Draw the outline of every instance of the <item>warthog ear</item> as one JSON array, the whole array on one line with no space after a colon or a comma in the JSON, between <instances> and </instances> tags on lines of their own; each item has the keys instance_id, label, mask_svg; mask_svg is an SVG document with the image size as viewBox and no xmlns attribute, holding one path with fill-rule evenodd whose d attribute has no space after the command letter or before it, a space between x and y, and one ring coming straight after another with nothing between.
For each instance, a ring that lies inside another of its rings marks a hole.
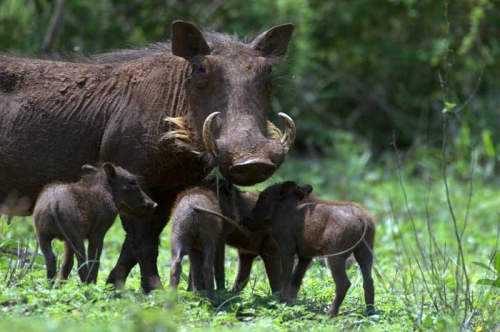
<instances>
[{"instance_id":1,"label":"warthog ear","mask_svg":"<svg viewBox=\"0 0 500 332\"><path fill-rule=\"evenodd\" d=\"M276 26L259 35L250 45L253 49L260 52L265 57L276 57L281 59L285 56L288 44L290 40L294 28L294 24L285 24Z\"/></svg>"},{"instance_id":2,"label":"warthog ear","mask_svg":"<svg viewBox=\"0 0 500 332\"><path fill-rule=\"evenodd\" d=\"M113 180L115 179L116 175L116 170L113 164L107 162L103 164L103 167L105 171L108 178L108 179Z\"/></svg>"},{"instance_id":3,"label":"warthog ear","mask_svg":"<svg viewBox=\"0 0 500 332\"><path fill-rule=\"evenodd\" d=\"M86 164L84 165L83 165L81 169L83 170L81 171L88 172L97 171L97 167L96 169L95 167L91 165Z\"/></svg>"},{"instance_id":4,"label":"warthog ear","mask_svg":"<svg viewBox=\"0 0 500 332\"><path fill-rule=\"evenodd\" d=\"M210 53L209 47L202 33L194 24L179 20L172 23L172 54L188 60L197 55L206 55Z\"/></svg>"},{"instance_id":5,"label":"warthog ear","mask_svg":"<svg viewBox=\"0 0 500 332\"><path fill-rule=\"evenodd\" d=\"M295 182L291 181L286 181L281 185L280 192L281 197L283 197L294 193L297 187L297 185Z\"/></svg>"}]
</instances>

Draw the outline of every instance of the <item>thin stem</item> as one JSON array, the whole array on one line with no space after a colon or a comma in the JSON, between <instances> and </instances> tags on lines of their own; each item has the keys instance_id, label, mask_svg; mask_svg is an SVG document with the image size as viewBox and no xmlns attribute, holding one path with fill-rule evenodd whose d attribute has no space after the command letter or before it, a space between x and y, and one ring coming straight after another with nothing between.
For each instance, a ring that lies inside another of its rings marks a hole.
<instances>
[{"instance_id":1,"label":"thin stem","mask_svg":"<svg viewBox=\"0 0 500 332\"><path fill-rule=\"evenodd\" d=\"M447 160L446 156L447 144L447 114L444 114L443 129L442 159L443 163L442 174L446 192L446 198L449 212L453 222L454 230L454 234L456 239L459 252L459 259L457 263L457 283L456 290L458 293L458 288L460 285L459 281L461 281L459 267L461 265L463 275L465 279L465 285L466 289L465 296L465 302L463 324L468 315L469 309L472 309L472 303L470 303L470 283L465 264L465 260L462 243L462 239L459 233L457 222L451 198L448 180L447 169ZM454 300L457 301L458 297Z\"/></svg>"}]
</instances>

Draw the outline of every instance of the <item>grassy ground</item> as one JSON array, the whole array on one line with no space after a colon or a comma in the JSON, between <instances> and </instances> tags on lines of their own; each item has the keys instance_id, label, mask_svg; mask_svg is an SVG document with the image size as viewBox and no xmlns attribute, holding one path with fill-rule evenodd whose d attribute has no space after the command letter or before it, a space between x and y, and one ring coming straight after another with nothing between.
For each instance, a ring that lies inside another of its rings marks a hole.
<instances>
[{"instance_id":1,"label":"grassy ground","mask_svg":"<svg viewBox=\"0 0 500 332\"><path fill-rule=\"evenodd\" d=\"M450 164L448 180L450 205L447 196L438 159L407 156L408 160L419 160L413 164L405 163L399 175L393 156L370 165L363 148L352 148L344 155L318 160L288 160L272 181L293 179L312 184L316 194L328 199L351 200L361 203L373 213L378 225L376 241L376 271L375 278L377 315L365 318L361 275L356 265L348 271L352 286L341 308L340 316L332 319L325 316L334 293L334 285L328 270L316 261L307 274L297 303L287 306L271 296L261 260L255 264L251 281L239 297L226 292L218 293L219 305L212 306L200 296L180 290L178 302L167 292L156 292L146 296L139 291L139 269L134 267L123 292L114 292L103 283L117 257L125 234L118 221L106 236L98 284L94 285L80 285L74 270L68 282L50 290L45 279L43 259L38 258L29 272L16 282L23 268L21 260L6 254L0 255L0 331L161 331L165 330L208 331L260 331L287 330L328 331L341 329L379 331L437 330L465 330L487 331L500 329L500 288L478 285L477 281L482 278L496 278L496 274L472 262L488 264L497 250L500 198L496 184L483 173L480 165L476 166L472 190L466 172ZM3 248L20 245L34 249L35 243L31 218L17 219L8 227L4 220L0 226L0 241ZM167 227L161 237L159 268L164 283L168 284L170 254ZM233 280L237 264L235 251L227 248L226 271L228 288ZM58 257L61 258L62 246L57 242ZM188 273L188 261L186 257L183 272ZM458 254L462 246L464 265ZM457 240L454 224L461 238ZM181 289L186 287L185 274Z\"/></svg>"}]
</instances>

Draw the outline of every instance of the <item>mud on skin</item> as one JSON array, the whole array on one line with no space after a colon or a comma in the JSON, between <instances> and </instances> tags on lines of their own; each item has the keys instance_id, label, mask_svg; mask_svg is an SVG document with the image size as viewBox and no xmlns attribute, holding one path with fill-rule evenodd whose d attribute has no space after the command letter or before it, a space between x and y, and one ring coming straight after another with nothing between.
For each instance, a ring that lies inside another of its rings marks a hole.
<instances>
[{"instance_id":1,"label":"mud on skin","mask_svg":"<svg viewBox=\"0 0 500 332\"><path fill-rule=\"evenodd\" d=\"M47 266L47 277L52 283L56 273L56 258L52 250L52 240L56 238L64 241L64 250L63 261L59 277L61 279L67 279L73 267L75 254L78 262L78 272L82 282L97 282L99 262L102 251L104 237L119 213L123 216L128 215L144 216L152 213L157 205L142 190L135 176L121 167L116 167L110 163L106 163L97 168L89 165L81 167L84 174L78 183L55 183L47 185L42 191L35 206L33 216L37 237ZM88 239L88 251L85 252L84 239Z\"/></svg>"},{"instance_id":2,"label":"mud on skin","mask_svg":"<svg viewBox=\"0 0 500 332\"><path fill-rule=\"evenodd\" d=\"M243 220L249 229L255 231L264 228L272 227L272 232L280 248L282 267L282 280L283 284L282 295L283 300L288 301L296 299L304 276L313 257L320 256L326 256L336 287L335 297L328 312L329 316L336 316L351 284L347 276L345 263L348 256L352 253L361 268L367 314L374 314L374 288L371 274L373 262L373 250L375 234L375 226L372 218L369 213L353 202L328 202L309 196L313 188L309 185L300 186L291 180L268 187L261 193L249 218ZM296 254L299 260L293 271L294 258Z\"/></svg>"},{"instance_id":3,"label":"mud on skin","mask_svg":"<svg viewBox=\"0 0 500 332\"><path fill-rule=\"evenodd\" d=\"M109 162L119 165L138 175L141 186L159 206L150 217L123 216L122 222L126 235L119 258L107 281L121 287L132 269L138 262L141 269L141 285L145 292L162 287L157 266L159 237L169 218L169 213L177 195L186 188L198 184L217 165L225 177L237 184L249 185L264 181L281 165L295 135L293 121L283 114L285 132L280 135L267 120L266 110L274 90L272 67L284 57L293 29L291 24L276 26L261 34L248 45L224 34L202 32L190 22L177 21L172 24L172 42L154 44L142 49L126 50L97 55L77 62L33 59L0 55L0 196L1 213L11 215L31 215L35 200L44 186L55 181L69 182L78 181L81 165Z\"/></svg>"}]
</instances>

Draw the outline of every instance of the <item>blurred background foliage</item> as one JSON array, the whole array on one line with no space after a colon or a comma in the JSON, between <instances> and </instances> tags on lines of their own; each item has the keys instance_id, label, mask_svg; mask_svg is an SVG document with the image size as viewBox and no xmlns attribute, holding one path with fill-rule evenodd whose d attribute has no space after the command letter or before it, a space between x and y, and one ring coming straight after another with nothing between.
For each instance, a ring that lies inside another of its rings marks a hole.
<instances>
[{"instance_id":1,"label":"blurred background foliage","mask_svg":"<svg viewBox=\"0 0 500 332\"><path fill-rule=\"evenodd\" d=\"M54 40L53 53L73 52L86 54L141 45L170 38L171 21L178 19L188 20L204 28L252 38L269 27L291 21L296 27L286 62L277 69L281 85L273 104L273 115L282 110L293 116L298 124L298 138L294 152L299 155L334 157L339 142L358 142L372 152L371 157L381 158L382 152L389 150L395 136L399 148L407 152L417 145L439 148L442 140L442 112L446 101L462 119L451 124L451 131L457 146L467 147L473 144L489 164L484 166L494 173L498 156L500 96L500 64L500 12L492 0L342 0L330 1L308 0L247 1L237 0L119 0L57 0L65 3L62 23ZM0 7L0 51L39 56L57 1L46 0L2 0Z\"/></svg>"}]
</instances>

